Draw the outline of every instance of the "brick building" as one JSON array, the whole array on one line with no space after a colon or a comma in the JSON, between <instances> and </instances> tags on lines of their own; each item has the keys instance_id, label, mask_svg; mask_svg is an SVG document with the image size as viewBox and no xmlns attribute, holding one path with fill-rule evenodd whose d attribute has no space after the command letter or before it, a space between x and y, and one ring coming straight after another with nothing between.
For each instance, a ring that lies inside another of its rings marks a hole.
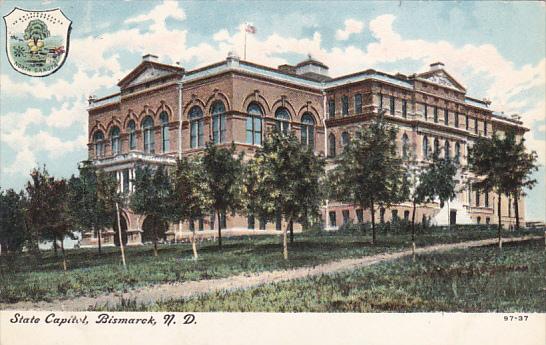
<instances>
[{"instance_id":1,"label":"brick building","mask_svg":"<svg viewBox=\"0 0 546 345\"><path fill-rule=\"evenodd\" d=\"M274 126L295 133L304 145L312 146L316 153L329 156L329 165L335 164L335 158L361 125L373 118L382 109L386 111L386 119L399 128L398 138L401 155L411 155L422 161L429 159L429 152L437 150L458 160L465 166L468 147L475 138L514 129L521 136L527 130L516 116L509 117L490 110L490 102L467 96L466 89L445 71L441 63L432 64L429 71L408 76L400 74L392 75L371 69L348 75L332 78L328 76L328 67L310 57L297 65L282 65L275 69L240 60L235 56L228 56L226 60L199 69L187 70L181 67L159 63L154 55L146 55L138 66L118 83L120 92L106 97L89 99L89 157L98 168L116 172L122 191L131 191L136 165L174 165L177 156L197 154L209 140L223 146L235 143L237 149L251 154L261 144L264 135ZM417 210L417 219L428 219L437 224L458 223L496 223L495 195L481 195L467 186L471 176L459 175L460 189L455 200L442 208L435 202ZM347 222L365 222L370 220L369 211L327 200L323 213L325 227L332 230ZM241 216L228 216L221 218L227 234L276 233L282 225L278 222L263 223ZM130 246L148 240L147 220L125 208L122 212L122 233ZM194 226L201 236L213 236L214 219L208 217L189 224L169 224L164 238L168 240L186 238ZM410 204L401 204L378 212L380 222L410 217ZM513 201L504 200L503 222L505 226L514 222ZM118 237L112 229L103 233L103 243L114 245ZM94 234L86 233L81 245L94 245L97 240ZM524 218L523 200L518 200L521 222Z\"/></svg>"}]
</instances>

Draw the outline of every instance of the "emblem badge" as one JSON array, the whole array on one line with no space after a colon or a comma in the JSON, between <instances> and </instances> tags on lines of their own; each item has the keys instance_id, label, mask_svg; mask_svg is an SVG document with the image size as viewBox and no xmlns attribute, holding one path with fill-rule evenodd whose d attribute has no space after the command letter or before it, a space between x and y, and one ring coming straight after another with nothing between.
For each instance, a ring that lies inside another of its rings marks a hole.
<instances>
[{"instance_id":1,"label":"emblem badge","mask_svg":"<svg viewBox=\"0 0 546 345\"><path fill-rule=\"evenodd\" d=\"M68 52L69 38L71 22L60 9L41 11L24 10L16 7L14 10L4 17L6 28L6 50L8 59L12 67L19 72L28 76L43 77L52 74L62 66L66 59Z\"/></svg>"}]
</instances>

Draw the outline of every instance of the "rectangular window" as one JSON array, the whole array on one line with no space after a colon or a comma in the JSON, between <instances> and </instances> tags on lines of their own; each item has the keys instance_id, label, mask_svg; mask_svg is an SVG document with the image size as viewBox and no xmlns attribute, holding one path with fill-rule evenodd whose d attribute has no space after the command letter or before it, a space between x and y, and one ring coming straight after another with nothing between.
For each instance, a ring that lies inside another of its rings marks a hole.
<instances>
[{"instance_id":1,"label":"rectangular window","mask_svg":"<svg viewBox=\"0 0 546 345\"><path fill-rule=\"evenodd\" d=\"M428 120L428 107L425 103L424 105L424 117L425 121Z\"/></svg>"},{"instance_id":2,"label":"rectangular window","mask_svg":"<svg viewBox=\"0 0 546 345\"><path fill-rule=\"evenodd\" d=\"M329 214L329 222L330 227L335 227L337 226L336 221L336 215L335 211L330 211Z\"/></svg>"},{"instance_id":3,"label":"rectangular window","mask_svg":"<svg viewBox=\"0 0 546 345\"><path fill-rule=\"evenodd\" d=\"M382 110L383 108L383 96L381 93L379 96L379 110Z\"/></svg>"},{"instance_id":4,"label":"rectangular window","mask_svg":"<svg viewBox=\"0 0 546 345\"><path fill-rule=\"evenodd\" d=\"M458 128L459 126L459 113L455 113L455 127Z\"/></svg>"},{"instance_id":5,"label":"rectangular window","mask_svg":"<svg viewBox=\"0 0 546 345\"><path fill-rule=\"evenodd\" d=\"M484 134L486 137L488 133L487 126L487 121L484 121Z\"/></svg>"},{"instance_id":6,"label":"rectangular window","mask_svg":"<svg viewBox=\"0 0 546 345\"><path fill-rule=\"evenodd\" d=\"M486 217L486 224L489 225L490 223L490 217Z\"/></svg>"},{"instance_id":7,"label":"rectangular window","mask_svg":"<svg viewBox=\"0 0 546 345\"><path fill-rule=\"evenodd\" d=\"M223 114L219 115L213 116L213 142L216 143L221 143L225 142L226 136L226 114Z\"/></svg>"},{"instance_id":8,"label":"rectangular window","mask_svg":"<svg viewBox=\"0 0 546 345\"><path fill-rule=\"evenodd\" d=\"M380 223L384 223L385 221L385 208L381 208L380 211Z\"/></svg>"},{"instance_id":9,"label":"rectangular window","mask_svg":"<svg viewBox=\"0 0 546 345\"><path fill-rule=\"evenodd\" d=\"M407 102L408 101L404 100L402 102L402 115L405 119L407 116Z\"/></svg>"},{"instance_id":10,"label":"rectangular window","mask_svg":"<svg viewBox=\"0 0 546 345\"><path fill-rule=\"evenodd\" d=\"M163 126L162 129L162 152L168 152L170 148L169 141L169 127L167 126Z\"/></svg>"},{"instance_id":11,"label":"rectangular window","mask_svg":"<svg viewBox=\"0 0 546 345\"><path fill-rule=\"evenodd\" d=\"M475 130L475 134L478 134L479 128L478 130L479 125L478 120L479 119L475 118L474 123Z\"/></svg>"},{"instance_id":12,"label":"rectangular window","mask_svg":"<svg viewBox=\"0 0 546 345\"><path fill-rule=\"evenodd\" d=\"M489 192L486 192L484 196L484 203L485 207L489 207Z\"/></svg>"},{"instance_id":13,"label":"rectangular window","mask_svg":"<svg viewBox=\"0 0 546 345\"><path fill-rule=\"evenodd\" d=\"M254 139L253 122L253 118L251 117L247 117L246 122L246 143L249 144L253 144Z\"/></svg>"},{"instance_id":14,"label":"rectangular window","mask_svg":"<svg viewBox=\"0 0 546 345\"><path fill-rule=\"evenodd\" d=\"M195 230L195 226L194 221L195 220L191 219L189 221L189 229L190 231L194 231Z\"/></svg>"},{"instance_id":15,"label":"rectangular window","mask_svg":"<svg viewBox=\"0 0 546 345\"><path fill-rule=\"evenodd\" d=\"M260 218L259 225L260 230L266 230L267 223L267 219L265 217L261 217L263 218Z\"/></svg>"},{"instance_id":16,"label":"rectangular window","mask_svg":"<svg viewBox=\"0 0 546 345\"><path fill-rule=\"evenodd\" d=\"M248 229L254 229L255 227L255 219L254 215L248 215L247 221L248 227L247 225Z\"/></svg>"},{"instance_id":17,"label":"rectangular window","mask_svg":"<svg viewBox=\"0 0 546 345\"><path fill-rule=\"evenodd\" d=\"M364 222L363 213L363 209L358 209L356 210L356 214L358 222L358 223L362 223Z\"/></svg>"},{"instance_id":18,"label":"rectangular window","mask_svg":"<svg viewBox=\"0 0 546 345\"><path fill-rule=\"evenodd\" d=\"M444 123L446 126L449 125L449 113L447 107L444 111Z\"/></svg>"},{"instance_id":19,"label":"rectangular window","mask_svg":"<svg viewBox=\"0 0 546 345\"><path fill-rule=\"evenodd\" d=\"M342 213L343 220L343 224L348 224L349 222L349 210L343 210Z\"/></svg>"},{"instance_id":20,"label":"rectangular window","mask_svg":"<svg viewBox=\"0 0 546 345\"><path fill-rule=\"evenodd\" d=\"M197 230L201 231L204 231L204 221L203 217L200 217L198 221L199 225L199 229Z\"/></svg>"},{"instance_id":21,"label":"rectangular window","mask_svg":"<svg viewBox=\"0 0 546 345\"><path fill-rule=\"evenodd\" d=\"M129 169L124 169L122 173L123 173L123 184L122 191L125 192L129 192L129 184L130 180L129 175Z\"/></svg>"},{"instance_id":22,"label":"rectangular window","mask_svg":"<svg viewBox=\"0 0 546 345\"><path fill-rule=\"evenodd\" d=\"M395 100L394 96L391 96L390 99L390 113L391 115L395 115Z\"/></svg>"},{"instance_id":23,"label":"rectangular window","mask_svg":"<svg viewBox=\"0 0 546 345\"><path fill-rule=\"evenodd\" d=\"M355 108L355 114L360 114L363 112L362 103L362 94L357 94L354 96Z\"/></svg>"},{"instance_id":24,"label":"rectangular window","mask_svg":"<svg viewBox=\"0 0 546 345\"><path fill-rule=\"evenodd\" d=\"M405 210L404 213L404 219L405 221L409 221L409 217L410 213L408 210Z\"/></svg>"},{"instance_id":25,"label":"rectangular window","mask_svg":"<svg viewBox=\"0 0 546 345\"><path fill-rule=\"evenodd\" d=\"M480 206L480 192L478 191L476 191L475 202L475 206L478 207Z\"/></svg>"},{"instance_id":26,"label":"rectangular window","mask_svg":"<svg viewBox=\"0 0 546 345\"><path fill-rule=\"evenodd\" d=\"M331 118L335 118L335 101L334 99L330 99L328 105L328 109L329 117Z\"/></svg>"},{"instance_id":27,"label":"rectangular window","mask_svg":"<svg viewBox=\"0 0 546 345\"><path fill-rule=\"evenodd\" d=\"M342 99L342 114L343 116L347 116L349 112L349 101L348 96L343 96Z\"/></svg>"},{"instance_id":28,"label":"rectangular window","mask_svg":"<svg viewBox=\"0 0 546 345\"><path fill-rule=\"evenodd\" d=\"M398 220L398 210L391 210L391 221L393 222L397 222Z\"/></svg>"},{"instance_id":29,"label":"rectangular window","mask_svg":"<svg viewBox=\"0 0 546 345\"><path fill-rule=\"evenodd\" d=\"M220 218L221 224L221 228L223 229L227 228L227 218L225 213L222 213Z\"/></svg>"},{"instance_id":30,"label":"rectangular window","mask_svg":"<svg viewBox=\"0 0 546 345\"><path fill-rule=\"evenodd\" d=\"M261 121L262 121L260 117L249 116L246 120L246 143L253 145L261 145L261 133L262 135Z\"/></svg>"},{"instance_id":31,"label":"rectangular window","mask_svg":"<svg viewBox=\"0 0 546 345\"><path fill-rule=\"evenodd\" d=\"M435 105L434 110L434 123L438 123L438 109Z\"/></svg>"},{"instance_id":32,"label":"rectangular window","mask_svg":"<svg viewBox=\"0 0 546 345\"><path fill-rule=\"evenodd\" d=\"M465 124L466 130L469 130L469 116L467 115L465 115Z\"/></svg>"}]
</instances>

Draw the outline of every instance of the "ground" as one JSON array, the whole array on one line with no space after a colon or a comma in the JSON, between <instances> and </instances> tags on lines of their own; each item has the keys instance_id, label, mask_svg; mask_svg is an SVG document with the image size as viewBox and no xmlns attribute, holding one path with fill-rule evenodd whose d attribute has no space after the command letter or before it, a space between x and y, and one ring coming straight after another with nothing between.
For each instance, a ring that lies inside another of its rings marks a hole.
<instances>
[{"instance_id":1,"label":"ground","mask_svg":"<svg viewBox=\"0 0 546 345\"><path fill-rule=\"evenodd\" d=\"M97 249L90 249L69 251L69 272L62 272L60 258L56 258L52 253L43 254L42 259L37 260L30 256L14 258L3 258L0 267L4 276L0 283L0 301L2 308L9 307L11 303L22 301L51 301L79 296L95 296L163 283L179 283L191 281L229 277L239 274L250 274L258 272L282 270L300 267L310 267L335 260L368 256L381 253L398 252L409 247L409 238L408 234L379 233L379 244L371 245L369 234L351 233L306 233L296 237L296 242L290 246L290 261L286 262L282 259L280 240L278 237L261 237L230 239L226 241L223 249L219 250L215 242L202 242L199 249L200 259L196 262L191 259L191 247L187 244L161 246L159 258L153 258L150 247L128 248L127 257L129 268L126 273L120 265L119 250L116 248L105 249L103 255L98 255ZM474 240L494 237L495 231L474 228L465 230L447 230L433 229L418 235L418 246ZM521 235L525 233L519 232L507 235ZM156 308L168 308L158 304Z\"/></svg>"}]
</instances>

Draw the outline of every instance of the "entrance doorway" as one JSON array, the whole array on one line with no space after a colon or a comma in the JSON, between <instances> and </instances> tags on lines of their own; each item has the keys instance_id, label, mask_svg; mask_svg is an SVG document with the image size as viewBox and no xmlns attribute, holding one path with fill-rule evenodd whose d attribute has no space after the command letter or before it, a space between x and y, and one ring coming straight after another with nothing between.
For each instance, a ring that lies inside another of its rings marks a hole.
<instances>
[{"instance_id":1,"label":"entrance doorway","mask_svg":"<svg viewBox=\"0 0 546 345\"><path fill-rule=\"evenodd\" d=\"M450 210L450 218L449 223L450 225L454 225L456 224L457 212L456 210Z\"/></svg>"}]
</instances>

